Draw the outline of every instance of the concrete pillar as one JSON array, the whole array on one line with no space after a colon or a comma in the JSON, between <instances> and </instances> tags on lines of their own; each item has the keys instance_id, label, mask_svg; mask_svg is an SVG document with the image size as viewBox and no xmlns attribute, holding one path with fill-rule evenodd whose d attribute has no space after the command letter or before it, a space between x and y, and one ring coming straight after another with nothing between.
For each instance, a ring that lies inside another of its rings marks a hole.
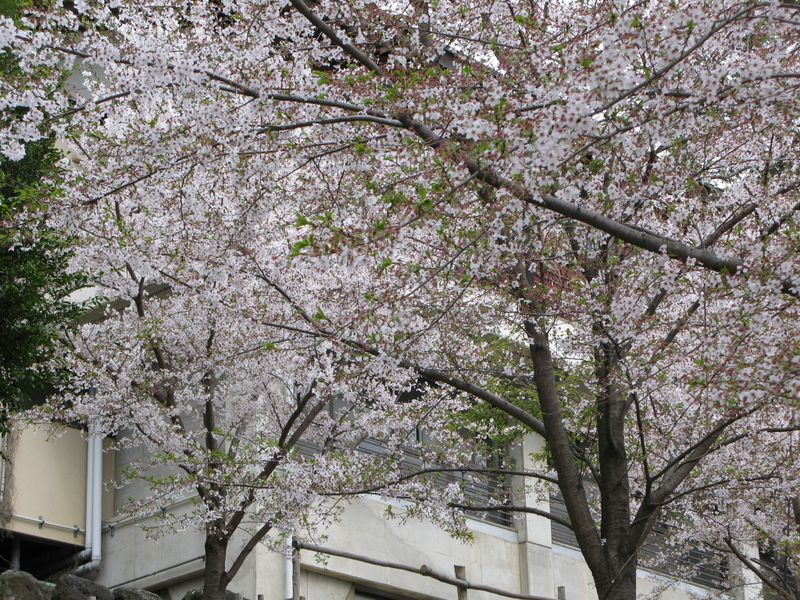
<instances>
[{"instance_id":1,"label":"concrete pillar","mask_svg":"<svg viewBox=\"0 0 800 600\"><path fill-rule=\"evenodd\" d=\"M555 596L552 550L551 521L547 518L527 513L518 513L515 523L518 533L519 544L520 584L522 593L551 597ZM520 470L543 473L547 467L534 459L533 455L539 453L544 447L544 441L538 434L528 434L513 450L514 457ZM535 479L515 477L513 493L515 502L549 512L549 497L536 489Z\"/></svg>"},{"instance_id":2,"label":"concrete pillar","mask_svg":"<svg viewBox=\"0 0 800 600\"><path fill-rule=\"evenodd\" d=\"M758 600L762 597L763 585L759 577L738 560L731 553L730 557L732 574L738 574L741 578L742 586L733 590L737 600ZM759 551L756 544L749 544L741 548L742 553L749 559L757 560L759 557Z\"/></svg>"}]
</instances>

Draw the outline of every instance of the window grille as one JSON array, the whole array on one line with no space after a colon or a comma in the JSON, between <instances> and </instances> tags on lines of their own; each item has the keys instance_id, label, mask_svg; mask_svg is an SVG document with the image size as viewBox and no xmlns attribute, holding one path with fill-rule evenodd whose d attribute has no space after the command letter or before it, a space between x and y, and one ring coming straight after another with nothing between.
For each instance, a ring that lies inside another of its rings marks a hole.
<instances>
[{"instance_id":1,"label":"window grille","mask_svg":"<svg viewBox=\"0 0 800 600\"><path fill-rule=\"evenodd\" d=\"M479 506L495 505L507 503L510 495L509 488L503 475L491 473L448 472L431 474L436 485L443 487L453 483L463 484L467 502L472 505ZM471 516L490 523L511 527L513 515L509 511L499 510L482 512L466 512ZM418 452L409 448L404 451L401 469L404 474L409 474L421 469L425 466ZM385 453L386 449L380 443L373 439L368 439L360 444L359 450L367 453L378 454ZM482 468L491 467L500 459L496 456L477 465L470 465Z\"/></svg>"},{"instance_id":2,"label":"window grille","mask_svg":"<svg viewBox=\"0 0 800 600\"><path fill-rule=\"evenodd\" d=\"M776 551L774 548L761 546L759 550L759 559L755 561L763 573L773 585L787 592L791 597L800 598L800 579L796 575L790 560L787 555ZM780 600L785 597L770 585L763 585L764 600Z\"/></svg>"},{"instance_id":3,"label":"window grille","mask_svg":"<svg viewBox=\"0 0 800 600\"><path fill-rule=\"evenodd\" d=\"M711 549L698 546L691 548L678 558L663 549L669 530L665 524L657 524L653 529L639 553L640 566L649 570L711 588L719 589L724 587L728 577L728 559L725 554ZM559 523L551 521L552 540L554 544L575 548L579 548L573 531ZM550 497L550 513L568 520L565 503L560 494L554 492Z\"/></svg>"}]
</instances>

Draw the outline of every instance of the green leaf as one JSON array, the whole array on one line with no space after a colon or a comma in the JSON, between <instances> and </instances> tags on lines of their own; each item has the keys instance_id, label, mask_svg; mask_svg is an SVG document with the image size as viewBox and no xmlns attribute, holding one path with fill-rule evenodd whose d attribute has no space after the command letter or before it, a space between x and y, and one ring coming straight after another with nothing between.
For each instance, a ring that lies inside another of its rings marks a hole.
<instances>
[{"instance_id":1,"label":"green leaf","mask_svg":"<svg viewBox=\"0 0 800 600\"><path fill-rule=\"evenodd\" d=\"M405 202L405 195L398 190L390 190L386 192L381 196L382 202L388 204L393 208L395 208L401 204Z\"/></svg>"},{"instance_id":2,"label":"green leaf","mask_svg":"<svg viewBox=\"0 0 800 600\"><path fill-rule=\"evenodd\" d=\"M297 242L292 246L290 254L291 257L295 257L300 255L301 251L305 248L311 247L313 244L313 237L308 237Z\"/></svg>"},{"instance_id":3,"label":"green leaf","mask_svg":"<svg viewBox=\"0 0 800 600\"><path fill-rule=\"evenodd\" d=\"M384 259L383 259L379 266L378 272L381 273L387 268L393 264L393 260L390 258L386 258Z\"/></svg>"},{"instance_id":4,"label":"green leaf","mask_svg":"<svg viewBox=\"0 0 800 600\"><path fill-rule=\"evenodd\" d=\"M591 159L587 164L587 169L593 174L599 174L603 170L604 166L604 161L600 159Z\"/></svg>"},{"instance_id":5,"label":"green leaf","mask_svg":"<svg viewBox=\"0 0 800 600\"><path fill-rule=\"evenodd\" d=\"M325 71L316 70L312 73L317 77L317 81L318 85L325 85L331 83L332 79L329 73Z\"/></svg>"}]
</instances>

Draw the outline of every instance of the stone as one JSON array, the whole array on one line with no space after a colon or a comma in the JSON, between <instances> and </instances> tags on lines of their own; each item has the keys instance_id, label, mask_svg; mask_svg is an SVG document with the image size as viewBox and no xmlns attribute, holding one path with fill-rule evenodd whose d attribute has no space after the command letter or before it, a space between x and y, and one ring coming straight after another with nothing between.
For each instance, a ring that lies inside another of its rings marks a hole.
<instances>
[{"instance_id":1,"label":"stone","mask_svg":"<svg viewBox=\"0 0 800 600\"><path fill-rule=\"evenodd\" d=\"M143 589L122 587L113 589L113 596L114 600L161 600L158 595Z\"/></svg>"},{"instance_id":2,"label":"stone","mask_svg":"<svg viewBox=\"0 0 800 600\"><path fill-rule=\"evenodd\" d=\"M192 589L185 594L182 600L202 600L203 595L201 589ZM225 600L242 600L241 595L233 592L229 590L225 590Z\"/></svg>"},{"instance_id":3,"label":"stone","mask_svg":"<svg viewBox=\"0 0 800 600\"><path fill-rule=\"evenodd\" d=\"M55 588L55 584L51 582L43 581L37 581L40 590L43 596L44 600L51 600Z\"/></svg>"},{"instance_id":4,"label":"stone","mask_svg":"<svg viewBox=\"0 0 800 600\"><path fill-rule=\"evenodd\" d=\"M98 600L114 600L114 596L108 589L93 582L73 575L64 575L58 579L52 596L52 600L86 600L93 595Z\"/></svg>"},{"instance_id":5,"label":"stone","mask_svg":"<svg viewBox=\"0 0 800 600\"><path fill-rule=\"evenodd\" d=\"M48 600L40 586L39 582L29 573L22 571L15 571L11 570L0 573L0 599L6 600L12 597L16 600Z\"/></svg>"}]
</instances>

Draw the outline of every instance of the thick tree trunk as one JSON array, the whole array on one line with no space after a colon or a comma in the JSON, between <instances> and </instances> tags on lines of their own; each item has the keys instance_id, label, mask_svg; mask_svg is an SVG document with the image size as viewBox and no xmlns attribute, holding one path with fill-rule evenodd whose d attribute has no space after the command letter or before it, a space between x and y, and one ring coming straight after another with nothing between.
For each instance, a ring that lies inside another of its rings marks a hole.
<instances>
[{"instance_id":1,"label":"thick tree trunk","mask_svg":"<svg viewBox=\"0 0 800 600\"><path fill-rule=\"evenodd\" d=\"M206 534L205 547L205 564L203 588L203 600L224 600L225 593L227 585L226 562L227 548L228 540L222 539L210 532Z\"/></svg>"},{"instance_id":2,"label":"thick tree trunk","mask_svg":"<svg viewBox=\"0 0 800 600\"><path fill-rule=\"evenodd\" d=\"M592 574L598 589L608 588L611 580L603 545L592 518L583 483L562 417L561 401L556 383L552 357L546 330L531 320L525 323L526 331L531 338L530 351L534 367L534 379L543 414L545 429L545 437L552 454L558 476L558 484L563 497L571 524L582 553Z\"/></svg>"},{"instance_id":3,"label":"thick tree trunk","mask_svg":"<svg viewBox=\"0 0 800 600\"><path fill-rule=\"evenodd\" d=\"M596 402L596 423L598 439L598 458L600 477L598 482L601 502L601 537L604 541L607 568L611 577L611 586L605 589L609 598L635 598L636 592L635 568L637 551L634 545L633 554L629 551L630 519L629 464L626 449L625 429L626 403L618 386L614 381L618 364L618 358L614 346L609 342L602 342L595 350L595 377L598 388ZM602 340L609 337L603 325L599 323L594 326L594 333Z\"/></svg>"},{"instance_id":4,"label":"thick tree trunk","mask_svg":"<svg viewBox=\"0 0 800 600\"><path fill-rule=\"evenodd\" d=\"M618 562L623 565L621 571L612 580L610 585L604 589L598 589L598 596L599 600L636 600L637 584L636 575L637 560L635 556L628 561L625 557L619 556L612 562Z\"/></svg>"}]
</instances>

